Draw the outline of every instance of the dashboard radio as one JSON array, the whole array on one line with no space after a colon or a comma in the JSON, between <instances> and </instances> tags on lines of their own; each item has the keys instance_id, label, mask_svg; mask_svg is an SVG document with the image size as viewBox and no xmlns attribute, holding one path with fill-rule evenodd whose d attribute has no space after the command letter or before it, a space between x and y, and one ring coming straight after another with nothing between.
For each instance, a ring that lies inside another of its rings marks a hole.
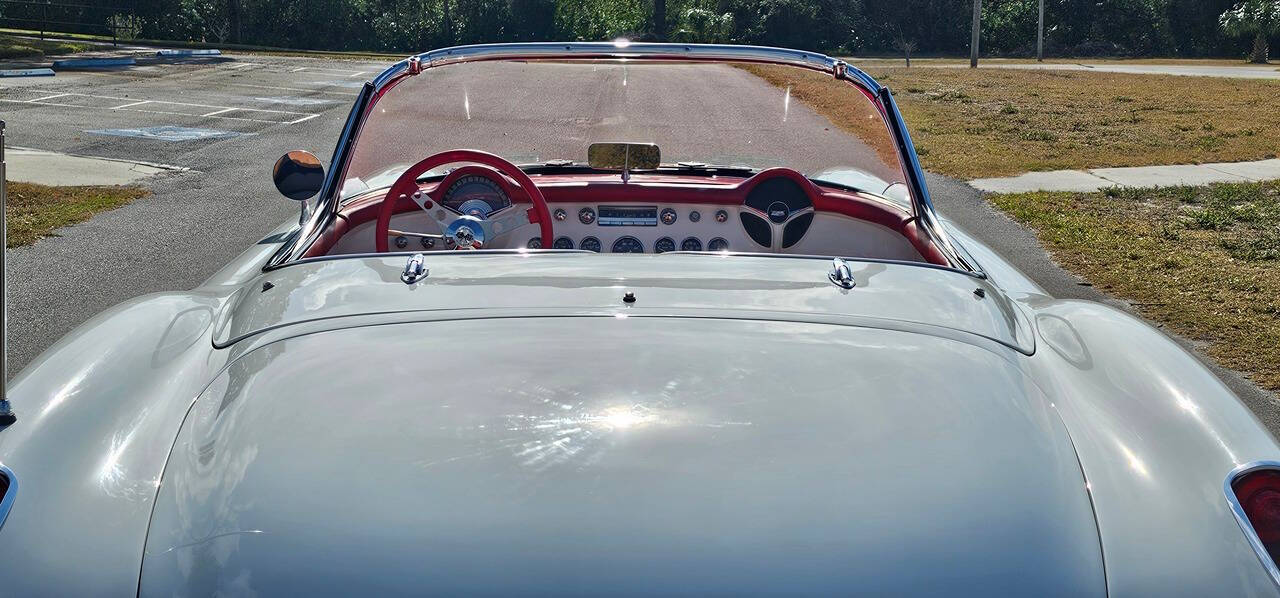
<instances>
[{"instance_id":1,"label":"dashboard radio","mask_svg":"<svg viewBox=\"0 0 1280 598\"><path fill-rule=\"evenodd\" d=\"M658 226L658 210L656 206L619 206L599 205L598 210L598 218L597 222L599 226Z\"/></svg>"}]
</instances>

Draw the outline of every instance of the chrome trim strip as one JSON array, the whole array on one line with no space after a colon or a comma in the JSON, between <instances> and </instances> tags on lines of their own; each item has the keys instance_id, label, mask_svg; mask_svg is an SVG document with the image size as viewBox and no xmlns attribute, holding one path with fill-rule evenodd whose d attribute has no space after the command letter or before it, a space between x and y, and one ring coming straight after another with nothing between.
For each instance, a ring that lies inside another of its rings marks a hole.
<instances>
[{"instance_id":1,"label":"chrome trim strip","mask_svg":"<svg viewBox=\"0 0 1280 598\"><path fill-rule=\"evenodd\" d=\"M1259 460L1243 464L1235 468L1228 474L1224 483L1224 492L1229 506L1238 524L1244 533L1260 562L1270 575L1273 582L1280 588L1280 569L1272 559L1265 546L1258 536L1233 490L1232 485L1239 477L1252 472L1265 469L1271 469L1280 471L1280 461L1268 460Z\"/></svg>"},{"instance_id":2,"label":"chrome trim strip","mask_svg":"<svg viewBox=\"0 0 1280 598\"><path fill-rule=\"evenodd\" d=\"M2 530L5 521L14 503L18 488L18 481L16 475L12 470L0 463L0 474L4 475L9 481L9 486L2 500L0 500L0 530Z\"/></svg>"}]
</instances>

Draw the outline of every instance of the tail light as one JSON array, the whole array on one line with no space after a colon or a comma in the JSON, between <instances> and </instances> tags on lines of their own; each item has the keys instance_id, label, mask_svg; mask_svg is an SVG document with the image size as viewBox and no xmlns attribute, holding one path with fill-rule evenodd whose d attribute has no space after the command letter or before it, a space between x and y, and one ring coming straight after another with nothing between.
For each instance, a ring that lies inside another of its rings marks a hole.
<instances>
[{"instance_id":1,"label":"tail light","mask_svg":"<svg viewBox=\"0 0 1280 598\"><path fill-rule=\"evenodd\" d=\"M2 527L15 498L17 489L17 481L12 471L0 463L0 529Z\"/></svg>"},{"instance_id":2,"label":"tail light","mask_svg":"<svg viewBox=\"0 0 1280 598\"><path fill-rule=\"evenodd\" d=\"M1280 462L1253 463L1239 468L1227 479L1227 497L1238 521L1262 562L1276 581L1280 583L1280 508Z\"/></svg>"}]
</instances>

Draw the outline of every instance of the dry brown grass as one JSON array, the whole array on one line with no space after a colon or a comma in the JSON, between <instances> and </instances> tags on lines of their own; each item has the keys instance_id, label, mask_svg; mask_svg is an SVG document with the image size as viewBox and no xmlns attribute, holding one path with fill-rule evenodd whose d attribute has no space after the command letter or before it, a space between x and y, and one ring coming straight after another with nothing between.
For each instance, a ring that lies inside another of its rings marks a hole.
<instances>
[{"instance_id":1,"label":"dry brown grass","mask_svg":"<svg viewBox=\"0 0 1280 598\"><path fill-rule=\"evenodd\" d=\"M55 187L23 183L9 183L7 188L8 196L8 248L31 244L50 234L56 229L87 220L96 213L113 209L145 196L149 193L138 187L111 186L107 187L80 186L70 187Z\"/></svg>"},{"instance_id":2,"label":"dry brown grass","mask_svg":"<svg viewBox=\"0 0 1280 598\"><path fill-rule=\"evenodd\" d=\"M1218 363L1250 375L1260 386L1278 392L1280 385L1280 182L1152 189L1121 189L1102 194L1042 193L991 196L993 203L1033 229L1058 263L1080 275L1105 292L1130 301L1146 317L1167 326L1173 332L1203 344L1205 352Z\"/></svg>"},{"instance_id":3,"label":"dry brown grass","mask_svg":"<svg viewBox=\"0 0 1280 598\"><path fill-rule=\"evenodd\" d=\"M998 69L872 68L867 72L894 91L926 170L962 178L1012 175L1029 171L1273 159L1280 150L1280 81L1089 72ZM774 84L793 84L793 95L846 129L858 121L846 113L851 91L824 75L780 67L783 76L755 66L749 70Z\"/></svg>"},{"instance_id":4,"label":"dry brown grass","mask_svg":"<svg viewBox=\"0 0 1280 598\"><path fill-rule=\"evenodd\" d=\"M742 64L738 66L780 88L790 88L792 96L826 117L842 129L866 143L879 155L882 163L894 165L899 163L896 150L882 119L869 101L865 101L847 83L834 79L831 75L792 67Z\"/></svg>"}]
</instances>

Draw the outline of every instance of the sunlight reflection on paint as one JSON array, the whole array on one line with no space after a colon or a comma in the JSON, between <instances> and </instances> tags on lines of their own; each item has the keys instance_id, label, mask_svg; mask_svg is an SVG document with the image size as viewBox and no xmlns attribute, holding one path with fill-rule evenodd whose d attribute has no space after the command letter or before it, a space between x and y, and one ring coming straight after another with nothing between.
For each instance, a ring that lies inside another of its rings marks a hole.
<instances>
[{"instance_id":1,"label":"sunlight reflection on paint","mask_svg":"<svg viewBox=\"0 0 1280 598\"><path fill-rule=\"evenodd\" d=\"M469 93L464 87L464 105L465 115L467 120L471 120L471 114L469 100Z\"/></svg>"},{"instance_id":2,"label":"sunlight reflection on paint","mask_svg":"<svg viewBox=\"0 0 1280 598\"><path fill-rule=\"evenodd\" d=\"M602 414L596 417L594 423L603 424L613 429L627 429L658 421L657 415L652 411L641 406L622 406L608 409Z\"/></svg>"},{"instance_id":3,"label":"sunlight reflection on paint","mask_svg":"<svg viewBox=\"0 0 1280 598\"><path fill-rule=\"evenodd\" d=\"M1150 475L1143 461L1126 446L1117 440L1117 445L1127 460L1129 467L1145 478L1150 478Z\"/></svg>"},{"instance_id":4,"label":"sunlight reflection on paint","mask_svg":"<svg viewBox=\"0 0 1280 598\"><path fill-rule=\"evenodd\" d=\"M791 96L791 88L792 87L788 86L785 93L784 100L784 109L783 122L787 122L788 117L789 113L789 108Z\"/></svg>"}]
</instances>

